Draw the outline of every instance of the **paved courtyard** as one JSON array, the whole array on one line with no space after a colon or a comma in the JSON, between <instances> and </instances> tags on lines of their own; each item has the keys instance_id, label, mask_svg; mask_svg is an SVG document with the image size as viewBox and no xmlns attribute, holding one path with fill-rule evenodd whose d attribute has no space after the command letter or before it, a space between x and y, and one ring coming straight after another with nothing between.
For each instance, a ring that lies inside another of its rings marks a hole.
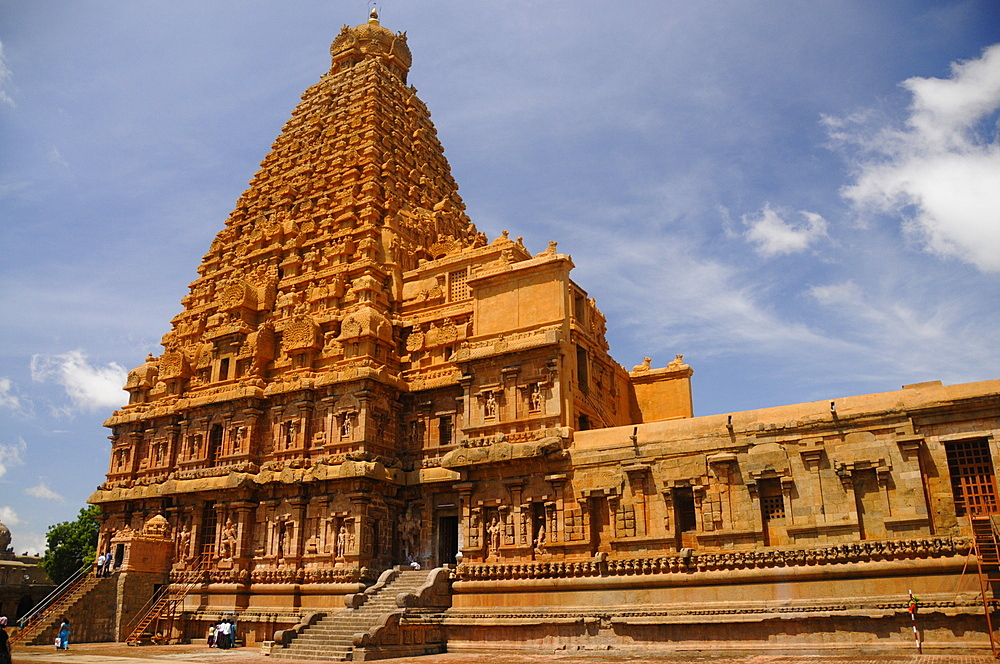
<instances>
[{"instance_id":1,"label":"paved courtyard","mask_svg":"<svg viewBox=\"0 0 1000 664\"><path fill-rule=\"evenodd\" d=\"M912 651L874 652L841 650L810 653L748 652L686 650L670 654L646 654L609 651L601 652L571 652L561 651L527 655L499 653L483 654L452 653L414 658L402 658L379 661L389 664L606 664L654 662L669 664L814 664L992 664L996 661L988 650L971 652L919 655ZM307 664L306 660L279 660L263 655L255 647L224 651L211 649L201 645L150 646L131 648L120 644L81 644L72 646L69 651L56 651L50 646L16 647L12 656L15 664L30 662L59 662L63 664L263 664Z\"/></svg>"}]
</instances>

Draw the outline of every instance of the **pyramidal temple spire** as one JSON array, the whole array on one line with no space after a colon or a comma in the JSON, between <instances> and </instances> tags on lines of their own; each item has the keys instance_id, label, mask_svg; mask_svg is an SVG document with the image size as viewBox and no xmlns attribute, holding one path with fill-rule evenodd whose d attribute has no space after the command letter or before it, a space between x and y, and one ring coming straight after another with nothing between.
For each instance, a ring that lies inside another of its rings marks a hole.
<instances>
[{"instance_id":1,"label":"pyramidal temple spire","mask_svg":"<svg viewBox=\"0 0 1000 664\"><path fill-rule=\"evenodd\" d=\"M220 374L262 381L275 372L271 362L287 354L293 367L310 365L318 355L339 353L345 365L365 363L393 369L396 343L391 321L402 295L402 274L424 261L485 242L468 218L426 107L405 80L412 60L404 33L394 33L380 25L374 9L368 22L353 28L345 26L331 44L331 68L317 83L308 88L204 258L170 332L162 339L166 351L159 362L159 376L176 390L195 389L217 381ZM219 353L230 358L220 370ZM354 353L355 362L343 355Z\"/></svg>"}]
</instances>

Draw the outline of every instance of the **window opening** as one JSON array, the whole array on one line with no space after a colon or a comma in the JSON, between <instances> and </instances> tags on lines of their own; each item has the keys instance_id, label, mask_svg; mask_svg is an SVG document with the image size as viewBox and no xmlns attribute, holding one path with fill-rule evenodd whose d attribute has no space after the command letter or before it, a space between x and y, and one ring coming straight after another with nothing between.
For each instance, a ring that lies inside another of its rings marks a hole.
<instances>
[{"instance_id":1,"label":"window opening","mask_svg":"<svg viewBox=\"0 0 1000 664\"><path fill-rule=\"evenodd\" d=\"M439 418L439 446L447 446L452 444L452 416L443 416Z\"/></svg>"},{"instance_id":2,"label":"window opening","mask_svg":"<svg viewBox=\"0 0 1000 664\"><path fill-rule=\"evenodd\" d=\"M577 366L578 384L581 391L586 392L589 390L589 382L588 363L587 350L578 346L577 351Z\"/></svg>"},{"instance_id":3,"label":"window opening","mask_svg":"<svg viewBox=\"0 0 1000 664\"><path fill-rule=\"evenodd\" d=\"M455 301L465 299L469 297L470 293L467 281L468 276L466 270L461 270L449 273L449 301Z\"/></svg>"},{"instance_id":4,"label":"window opening","mask_svg":"<svg viewBox=\"0 0 1000 664\"><path fill-rule=\"evenodd\" d=\"M202 517L202 524L200 536L200 547L202 555L208 558L214 556L215 550L216 529L217 527L218 517L214 502L207 502L203 510Z\"/></svg>"},{"instance_id":5,"label":"window opening","mask_svg":"<svg viewBox=\"0 0 1000 664\"><path fill-rule=\"evenodd\" d=\"M993 466L987 439L981 438L973 440L952 442L945 445L948 465L957 516L990 514L997 512L997 504Z\"/></svg>"}]
</instances>

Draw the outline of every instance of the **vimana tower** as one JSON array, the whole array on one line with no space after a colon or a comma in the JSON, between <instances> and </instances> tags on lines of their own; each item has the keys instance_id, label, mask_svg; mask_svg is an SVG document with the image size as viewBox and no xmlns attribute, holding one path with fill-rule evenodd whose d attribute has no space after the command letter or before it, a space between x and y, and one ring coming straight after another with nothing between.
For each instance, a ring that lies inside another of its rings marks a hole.
<instances>
[{"instance_id":1,"label":"vimana tower","mask_svg":"<svg viewBox=\"0 0 1000 664\"><path fill-rule=\"evenodd\" d=\"M380 605L379 619L355 629L343 656L357 659L464 648L663 647L689 640L742 643L909 642L908 590L920 596L927 641L944 645L985 643L986 627L976 574L964 574L977 519L996 510L993 464L1000 421L1000 381L951 386L927 382L887 393L693 418L689 368L679 355L661 369L646 361L628 372L608 355L604 316L570 274L574 263L552 243L536 254L506 232L491 242L468 218L427 110L406 80L412 58L404 37L381 26L374 11L368 22L336 35L330 70L305 93L204 258L158 355L128 375L129 403L107 420L113 449L107 478L89 500L102 508L99 550L113 552L116 582L114 620L104 637L124 640L156 587L179 593L158 639L201 638L208 625L229 616L244 644L275 641L275 655L295 651L319 621L354 619Z\"/></svg>"}]
</instances>

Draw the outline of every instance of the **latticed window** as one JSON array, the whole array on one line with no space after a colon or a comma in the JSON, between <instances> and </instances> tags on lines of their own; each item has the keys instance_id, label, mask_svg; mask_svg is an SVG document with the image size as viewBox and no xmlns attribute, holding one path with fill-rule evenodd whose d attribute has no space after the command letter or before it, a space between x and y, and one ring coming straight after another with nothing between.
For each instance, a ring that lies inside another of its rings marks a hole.
<instances>
[{"instance_id":1,"label":"latticed window","mask_svg":"<svg viewBox=\"0 0 1000 664\"><path fill-rule=\"evenodd\" d=\"M765 520L772 520L783 519L785 516L784 498L780 495L775 496L767 496L761 498L761 504L763 516Z\"/></svg>"},{"instance_id":2,"label":"latticed window","mask_svg":"<svg viewBox=\"0 0 1000 664\"><path fill-rule=\"evenodd\" d=\"M993 467L987 439L982 438L973 440L946 443L946 453L957 516L988 514L997 512L997 503Z\"/></svg>"},{"instance_id":3,"label":"latticed window","mask_svg":"<svg viewBox=\"0 0 1000 664\"><path fill-rule=\"evenodd\" d=\"M468 275L466 270L461 270L449 273L449 301L463 300L469 297L469 288L467 283Z\"/></svg>"}]
</instances>

